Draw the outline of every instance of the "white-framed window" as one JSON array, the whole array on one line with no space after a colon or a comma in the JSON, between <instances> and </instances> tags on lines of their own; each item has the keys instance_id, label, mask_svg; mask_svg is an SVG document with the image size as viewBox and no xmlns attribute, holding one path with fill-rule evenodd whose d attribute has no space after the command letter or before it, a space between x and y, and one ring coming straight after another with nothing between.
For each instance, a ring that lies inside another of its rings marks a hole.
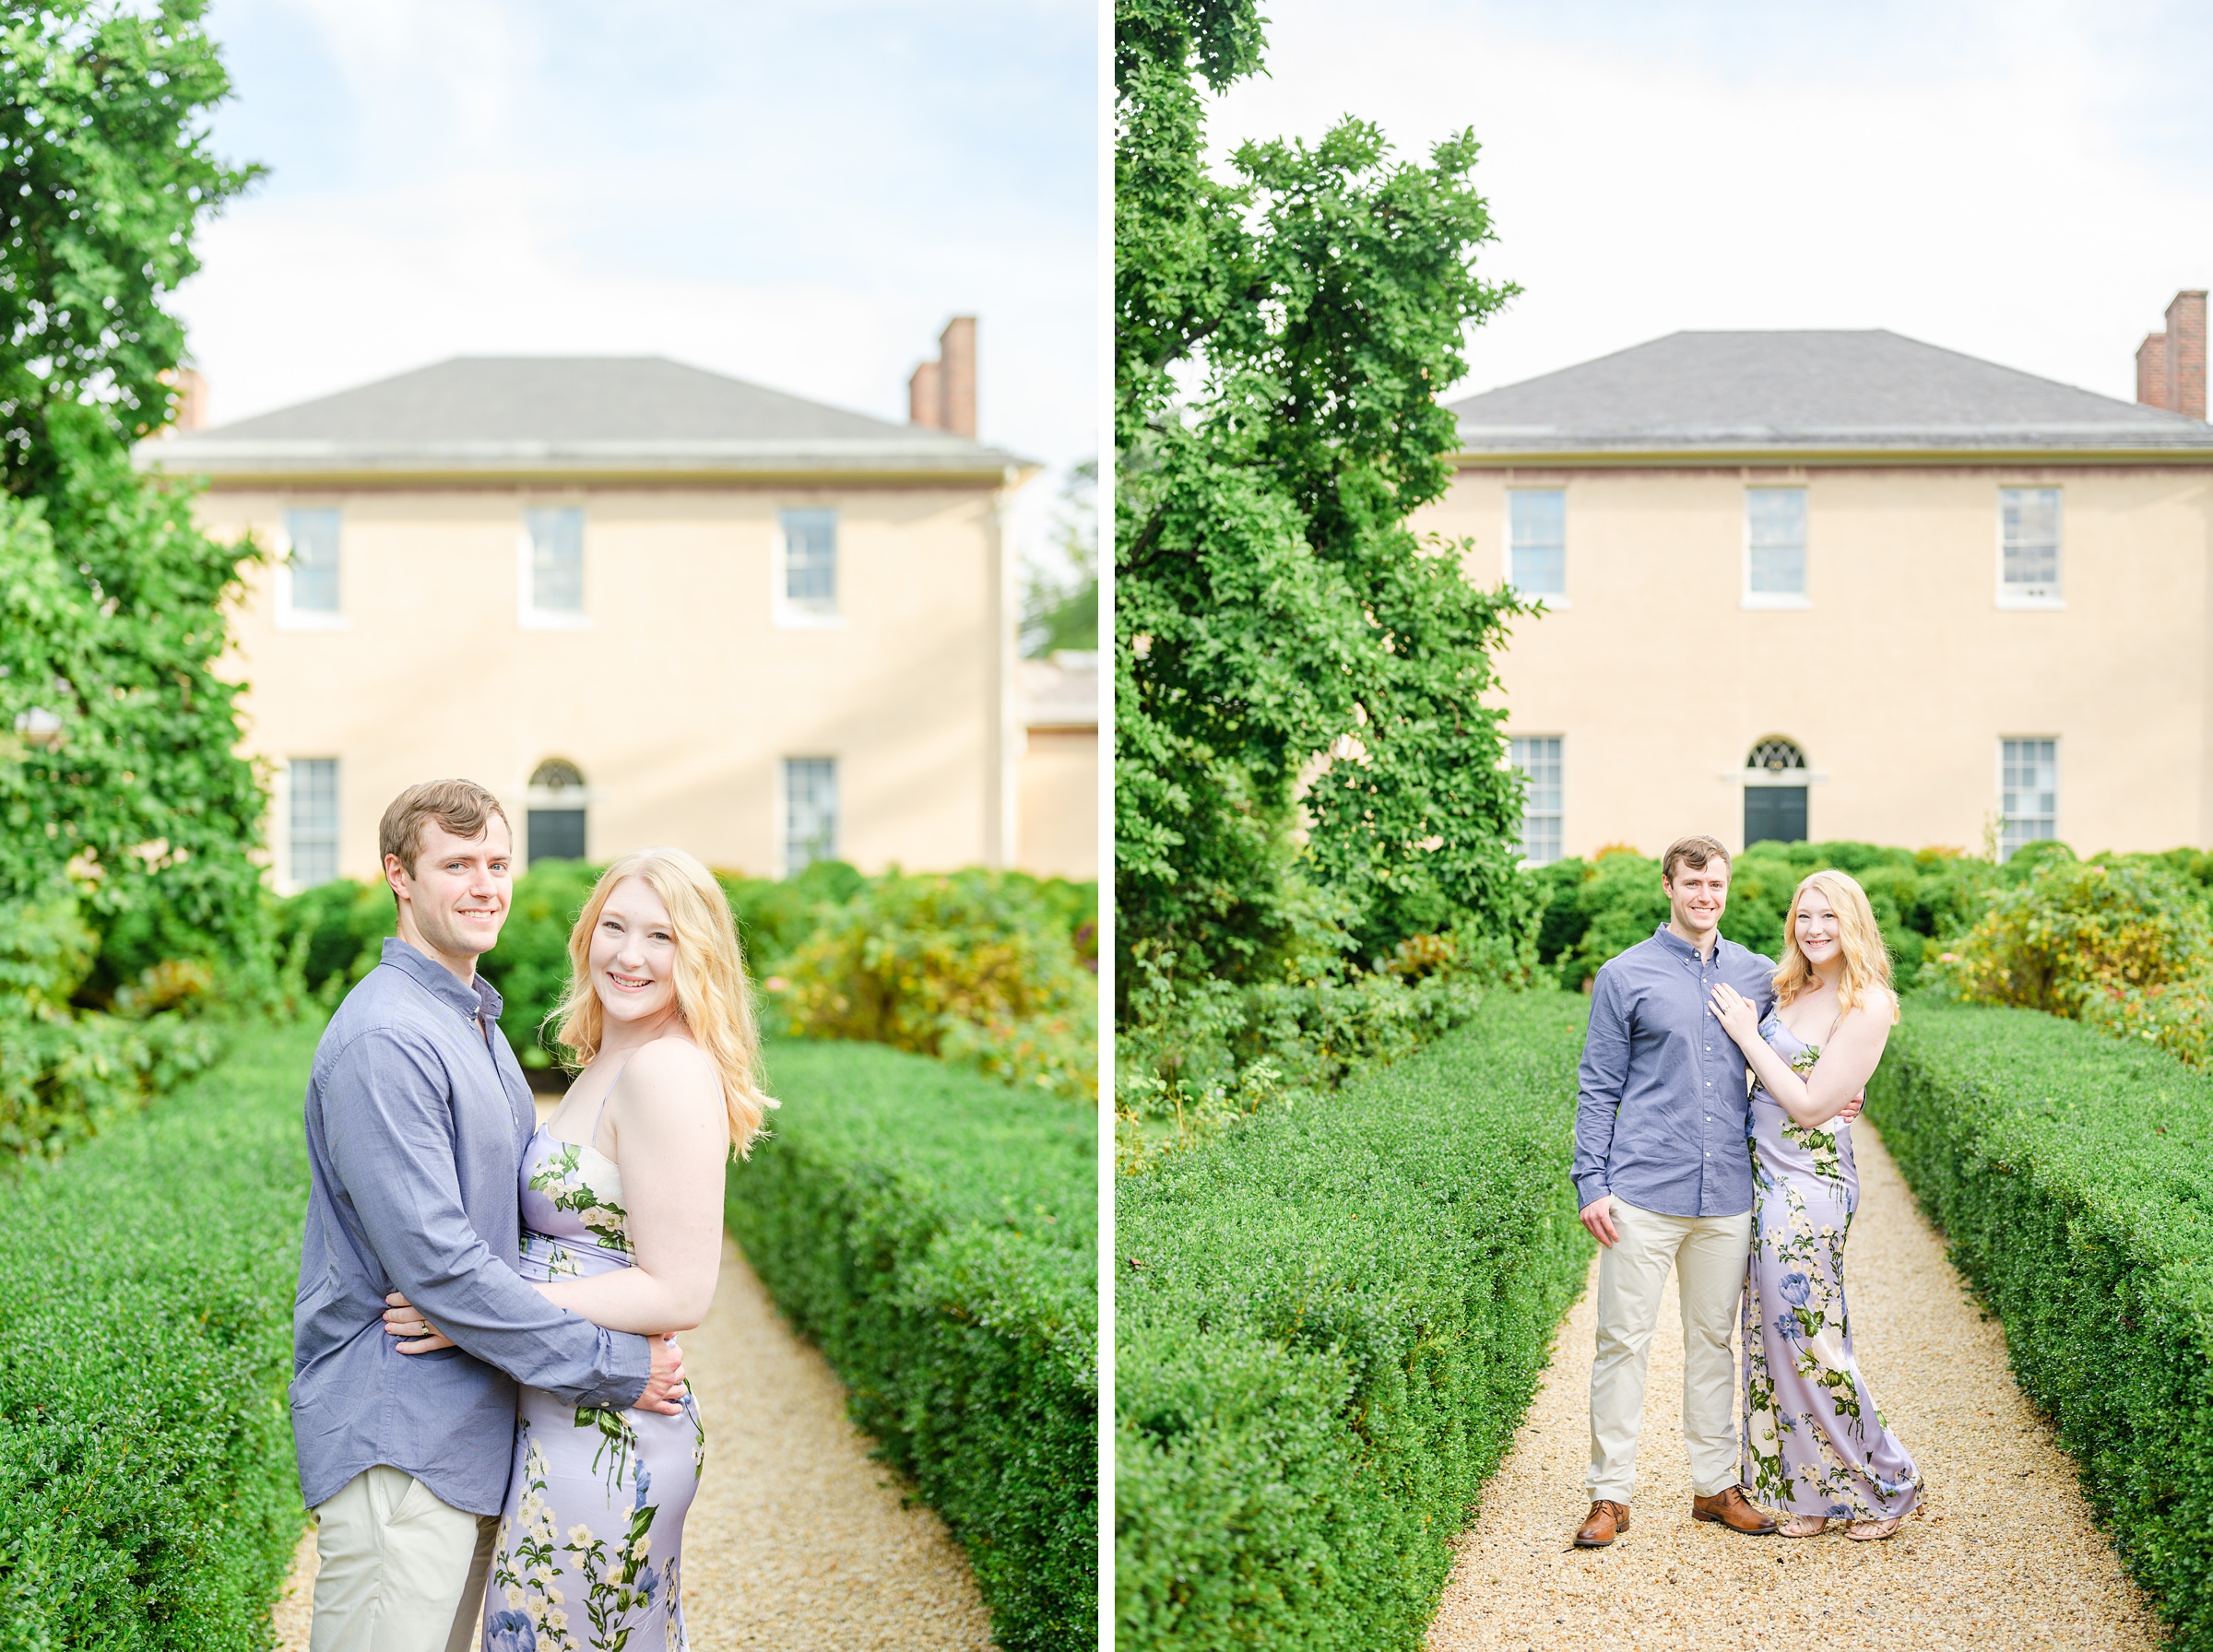
<instances>
[{"instance_id":1,"label":"white-framed window","mask_svg":"<svg viewBox=\"0 0 2213 1652\"><path fill-rule=\"evenodd\" d=\"M833 508L787 509L779 513L774 563L773 609L777 626L797 629L834 629L844 625L839 605L838 515Z\"/></svg>"},{"instance_id":2,"label":"white-framed window","mask_svg":"<svg viewBox=\"0 0 2213 1652\"><path fill-rule=\"evenodd\" d=\"M1807 508L1805 488L1794 486L1757 486L1746 489L1746 547L1744 606L1747 608L1807 608L1806 575Z\"/></svg>"},{"instance_id":3,"label":"white-framed window","mask_svg":"<svg viewBox=\"0 0 2213 1652\"><path fill-rule=\"evenodd\" d=\"M1509 584L1520 595L1545 597L1549 607L1565 606L1565 497L1563 489L1516 488L1508 490L1508 558L1506 574Z\"/></svg>"},{"instance_id":4,"label":"white-framed window","mask_svg":"<svg viewBox=\"0 0 2213 1652\"><path fill-rule=\"evenodd\" d=\"M336 879L338 875L340 818L339 811L338 760L332 758L294 758L285 766L288 785L288 873L293 890L302 890Z\"/></svg>"},{"instance_id":5,"label":"white-framed window","mask_svg":"<svg viewBox=\"0 0 2213 1652\"><path fill-rule=\"evenodd\" d=\"M579 506L526 507L519 547L518 610L520 624L529 629L579 629L588 624L584 604L584 512Z\"/></svg>"},{"instance_id":6,"label":"white-framed window","mask_svg":"<svg viewBox=\"0 0 2213 1652\"><path fill-rule=\"evenodd\" d=\"M1562 857L1563 737L1555 736L1512 737L1509 745L1509 762L1525 776L1521 854L1525 865L1546 866Z\"/></svg>"},{"instance_id":7,"label":"white-framed window","mask_svg":"<svg viewBox=\"0 0 2213 1652\"><path fill-rule=\"evenodd\" d=\"M2001 607L2062 607L2062 524L2061 490L2054 488L2004 488L1999 490L2000 568L1998 602Z\"/></svg>"},{"instance_id":8,"label":"white-framed window","mask_svg":"<svg viewBox=\"0 0 2213 1652\"><path fill-rule=\"evenodd\" d=\"M2056 758L2057 739L2048 738L2004 738L2000 743L2001 773L2000 777L2001 858L2006 860L2028 843L2055 839L2058 784Z\"/></svg>"},{"instance_id":9,"label":"white-framed window","mask_svg":"<svg viewBox=\"0 0 2213 1652\"><path fill-rule=\"evenodd\" d=\"M783 870L787 877L795 875L815 861L834 858L838 856L838 788L837 761L834 757L785 758L783 765L784 816L783 826Z\"/></svg>"},{"instance_id":10,"label":"white-framed window","mask_svg":"<svg viewBox=\"0 0 2213 1652\"><path fill-rule=\"evenodd\" d=\"M343 512L337 507L287 508L283 513L283 544L277 568L277 624L286 629L337 629L346 624L341 603L341 559Z\"/></svg>"}]
</instances>

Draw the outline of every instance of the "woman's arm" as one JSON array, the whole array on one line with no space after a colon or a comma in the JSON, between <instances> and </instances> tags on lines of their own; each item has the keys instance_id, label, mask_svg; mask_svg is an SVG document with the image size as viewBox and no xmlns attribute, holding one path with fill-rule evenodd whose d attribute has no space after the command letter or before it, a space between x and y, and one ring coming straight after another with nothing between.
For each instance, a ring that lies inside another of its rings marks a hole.
<instances>
[{"instance_id":1,"label":"woman's arm","mask_svg":"<svg viewBox=\"0 0 2213 1652\"><path fill-rule=\"evenodd\" d=\"M1861 1092L1881 1059L1889 1029L1889 1001L1876 987L1869 999L1848 1013L1822 1049L1810 1079L1803 1078L1758 1034L1757 1009L1724 983L1714 989L1712 1011L1737 1044L1765 1090L1801 1127L1815 1127L1833 1121Z\"/></svg>"},{"instance_id":2,"label":"woman's arm","mask_svg":"<svg viewBox=\"0 0 2213 1652\"><path fill-rule=\"evenodd\" d=\"M608 1118L616 1134L633 1266L589 1277L531 1284L548 1301L607 1329L652 1335L692 1329L703 1320L715 1292L721 1252L728 1125L719 1077L704 1053L684 1040L667 1037L632 1056L609 1099ZM401 1340L401 1352L426 1352L453 1344L397 1292L386 1297L385 1330Z\"/></svg>"},{"instance_id":3,"label":"woman's arm","mask_svg":"<svg viewBox=\"0 0 2213 1652\"><path fill-rule=\"evenodd\" d=\"M728 1129L719 1076L704 1052L681 1038L664 1038L638 1051L629 1061L609 1098L608 1113L619 1150L633 1268L536 1285L550 1302L609 1329L653 1333L688 1330L703 1321L715 1293L721 1253Z\"/></svg>"}]
</instances>

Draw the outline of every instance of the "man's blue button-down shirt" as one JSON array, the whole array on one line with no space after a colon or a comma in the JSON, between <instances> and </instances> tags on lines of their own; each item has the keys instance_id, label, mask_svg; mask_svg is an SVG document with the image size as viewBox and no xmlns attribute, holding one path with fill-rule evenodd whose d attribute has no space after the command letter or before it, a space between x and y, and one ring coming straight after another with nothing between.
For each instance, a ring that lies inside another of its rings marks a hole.
<instances>
[{"instance_id":1,"label":"man's blue button-down shirt","mask_svg":"<svg viewBox=\"0 0 2213 1652\"><path fill-rule=\"evenodd\" d=\"M441 1501L471 1514L497 1514L504 1500L514 1446L518 1380L579 1406L627 1409L641 1396L650 1372L647 1339L606 1330L554 1306L519 1276L519 1169L534 1118L527 1085L497 1025L501 998L481 980L465 983L413 947L387 938L379 963L346 997L319 1042L304 1102L311 1184L295 1316L295 1372L290 1389L300 1478L306 1504L316 1506L369 1467L386 1464L422 1480ZM457 1347L405 1356L383 1329L384 1295L396 1287Z\"/></svg>"},{"instance_id":2,"label":"man's blue button-down shirt","mask_svg":"<svg viewBox=\"0 0 2213 1652\"><path fill-rule=\"evenodd\" d=\"M1663 925L1652 937L1608 962L1597 974L1580 1070L1571 1176L1582 1208L1610 1194L1641 1209L1676 1216L1729 1216L1749 1211L1752 1204L1746 1061L1709 1007L1713 985L1725 981L1754 1004L1763 1021L1773 1003L1772 962L1719 936L1706 957Z\"/></svg>"}]
</instances>

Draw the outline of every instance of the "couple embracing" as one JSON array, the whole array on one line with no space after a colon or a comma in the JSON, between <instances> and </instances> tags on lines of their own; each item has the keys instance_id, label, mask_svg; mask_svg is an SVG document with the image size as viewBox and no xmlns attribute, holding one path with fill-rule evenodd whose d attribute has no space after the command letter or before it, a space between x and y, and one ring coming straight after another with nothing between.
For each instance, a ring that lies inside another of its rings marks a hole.
<instances>
[{"instance_id":1,"label":"couple embracing","mask_svg":"<svg viewBox=\"0 0 2213 1652\"><path fill-rule=\"evenodd\" d=\"M1788 908L1781 965L1719 937L1732 861L1721 843L1700 835L1671 844L1662 865L1670 921L1599 970L1581 1065L1572 1171L1583 1223L1602 1245L1591 1404L1590 1514L1573 1540L1580 1548L1605 1547L1628 1529L1650 1346L1669 1270L1676 1272L1685 1345L1684 1429L1693 1478L1692 1516L1740 1534L1810 1538L1840 1522L1850 1539L1888 1539L1920 1499L1923 1481L1911 1457L1885 1424L1855 1362L1843 1288L1843 1248L1860 1193L1849 1127L1899 1014L1881 936L1862 887L1840 870L1816 871L1800 883ZM1742 1439L1732 1425L1737 1372L1730 1335L1741 1311L1745 1352Z\"/></svg>"},{"instance_id":2,"label":"couple embracing","mask_svg":"<svg viewBox=\"0 0 2213 1652\"><path fill-rule=\"evenodd\" d=\"M497 798L479 785L455 779L409 788L385 813L379 840L399 932L337 1009L318 1045L305 1098L311 1186L296 1309L291 1409L302 1487L319 1526L312 1652L464 1652L481 1611L484 1652L597 1648L681 1652L680 1551L683 1522L704 1469L704 1435L672 1334L699 1325L713 1296L721 1252L725 1161L758 1133L766 1108L740 947L720 886L682 850L640 850L608 867L574 921L556 1035L580 1063L574 1083L545 1125L498 1023L503 1004L476 965L496 945L511 896L512 833Z\"/></svg>"}]
</instances>

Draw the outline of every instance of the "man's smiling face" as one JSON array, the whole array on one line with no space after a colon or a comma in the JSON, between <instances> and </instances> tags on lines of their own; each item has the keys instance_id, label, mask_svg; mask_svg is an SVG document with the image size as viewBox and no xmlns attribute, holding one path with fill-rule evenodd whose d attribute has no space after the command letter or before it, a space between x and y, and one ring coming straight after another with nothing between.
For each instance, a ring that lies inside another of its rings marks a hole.
<instances>
[{"instance_id":1,"label":"man's smiling face","mask_svg":"<svg viewBox=\"0 0 2213 1652\"><path fill-rule=\"evenodd\" d=\"M511 834L504 820L493 814L479 835L464 839L431 820L424 823L412 874L394 856L386 856L386 879L401 901L401 937L415 939L458 973L472 969L475 959L494 949L510 903L512 889Z\"/></svg>"},{"instance_id":2,"label":"man's smiling face","mask_svg":"<svg viewBox=\"0 0 2213 1652\"><path fill-rule=\"evenodd\" d=\"M1696 935L1704 935L1715 929L1725 908L1731 867L1727 859L1717 855L1710 857L1703 867L1693 867L1686 861L1678 861L1673 879L1663 879L1663 888L1670 900L1672 918L1676 926Z\"/></svg>"}]
</instances>

